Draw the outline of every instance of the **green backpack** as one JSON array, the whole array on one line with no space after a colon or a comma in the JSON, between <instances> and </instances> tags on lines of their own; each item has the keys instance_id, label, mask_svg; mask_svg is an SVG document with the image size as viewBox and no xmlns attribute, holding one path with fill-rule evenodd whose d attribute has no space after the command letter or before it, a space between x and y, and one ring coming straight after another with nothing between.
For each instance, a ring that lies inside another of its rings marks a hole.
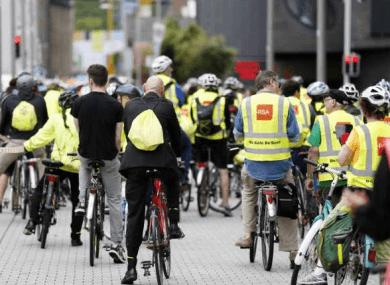
<instances>
[{"instance_id":1,"label":"green backpack","mask_svg":"<svg viewBox=\"0 0 390 285\"><path fill-rule=\"evenodd\" d=\"M349 248L352 237L353 225L353 221L348 208L340 205L333 210L325 220L316 241L316 246L318 254L324 269L329 272L335 272L347 263L349 259ZM342 250L342 258L339 258L338 250ZM339 249L338 243L341 240L341 246Z\"/></svg>"},{"instance_id":2,"label":"green backpack","mask_svg":"<svg viewBox=\"0 0 390 285\"><path fill-rule=\"evenodd\" d=\"M26 101L21 101L16 107L13 112L12 115L12 119L11 123L12 127L20 131L30 131L34 129L37 123L37 116L35 111L35 107L30 103Z\"/></svg>"}]
</instances>

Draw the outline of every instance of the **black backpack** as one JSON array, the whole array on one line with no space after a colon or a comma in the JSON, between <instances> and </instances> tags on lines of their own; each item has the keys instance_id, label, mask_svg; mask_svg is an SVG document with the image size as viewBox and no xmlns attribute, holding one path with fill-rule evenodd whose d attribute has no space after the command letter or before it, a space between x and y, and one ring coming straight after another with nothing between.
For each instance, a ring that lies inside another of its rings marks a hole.
<instances>
[{"instance_id":1,"label":"black backpack","mask_svg":"<svg viewBox=\"0 0 390 285\"><path fill-rule=\"evenodd\" d=\"M220 98L220 96L218 96L215 100L208 105L201 105L199 98L196 98L197 110L197 115L198 119L196 132L204 136L209 136L217 133L221 131L221 127L219 125L217 126L213 124L213 113L215 106L218 102Z\"/></svg>"}]
</instances>

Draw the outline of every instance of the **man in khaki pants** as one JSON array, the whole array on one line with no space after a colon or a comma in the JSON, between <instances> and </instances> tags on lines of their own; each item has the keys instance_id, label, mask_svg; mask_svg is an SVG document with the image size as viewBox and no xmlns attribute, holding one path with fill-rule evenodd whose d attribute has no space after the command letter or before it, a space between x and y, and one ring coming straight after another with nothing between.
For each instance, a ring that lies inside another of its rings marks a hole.
<instances>
[{"instance_id":1,"label":"man in khaki pants","mask_svg":"<svg viewBox=\"0 0 390 285\"><path fill-rule=\"evenodd\" d=\"M244 137L245 155L245 165L242 171L243 186L242 207L242 215L244 226L244 235L236 242L236 246L243 248L251 247L253 242L251 234L256 228L256 215L255 208L257 204L257 189L254 189L254 181L259 180L273 181L277 184L290 183L294 184L291 167L292 164L289 143L299 138L299 129L293 107L285 97L279 96L280 90L280 84L276 81L277 75L272 71L261 71L255 81L259 93L244 99L237 115L234 132L236 139ZM279 250L289 252L290 268L294 266L293 262L298 249L297 234L297 220L278 216L279 237L280 239Z\"/></svg>"}]
</instances>

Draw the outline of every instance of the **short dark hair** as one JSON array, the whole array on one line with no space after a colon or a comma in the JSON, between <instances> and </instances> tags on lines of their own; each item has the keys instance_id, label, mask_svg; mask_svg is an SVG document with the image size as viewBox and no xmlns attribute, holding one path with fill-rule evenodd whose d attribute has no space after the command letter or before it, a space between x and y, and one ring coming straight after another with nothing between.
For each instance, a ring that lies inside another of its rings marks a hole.
<instances>
[{"instance_id":1,"label":"short dark hair","mask_svg":"<svg viewBox=\"0 0 390 285\"><path fill-rule=\"evenodd\" d=\"M386 116L386 113L387 109L382 110L381 111L379 107L373 104L366 98L361 98L361 102L360 104L362 108L364 114L368 115L366 116L374 117L379 120L383 120Z\"/></svg>"},{"instance_id":2,"label":"short dark hair","mask_svg":"<svg viewBox=\"0 0 390 285\"><path fill-rule=\"evenodd\" d=\"M255 80L255 84L258 90L260 90L270 84L270 80L272 79L276 80L277 76L278 75L274 72L269 70L263 70L265 71L260 71Z\"/></svg>"},{"instance_id":3,"label":"short dark hair","mask_svg":"<svg viewBox=\"0 0 390 285\"><path fill-rule=\"evenodd\" d=\"M291 80L287 80L282 86L282 94L287 97L294 96L297 91L299 92L300 90L300 84L296 81L289 79Z\"/></svg>"},{"instance_id":4,"label":"short dark hair","mask_svg":"<svg viewBox=\"0 0 390 285\"><path fill-rule=\"evenodd\" d=\"M106 85L107 84L108 76L108 71L106 67L102 65L98 64L93 64L95 65L91 65L88 69L87 72L89 76L97 86L102 87Z\"/></svg>"}]
</instances>

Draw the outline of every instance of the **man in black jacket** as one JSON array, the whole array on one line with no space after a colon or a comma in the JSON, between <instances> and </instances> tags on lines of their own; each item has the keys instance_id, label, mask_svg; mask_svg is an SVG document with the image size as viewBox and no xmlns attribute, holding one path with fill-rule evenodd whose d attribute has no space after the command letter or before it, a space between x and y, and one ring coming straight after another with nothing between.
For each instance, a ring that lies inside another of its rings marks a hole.
<instances>
[{"instance_id":1,"label":"man in black jacket","mask_svg":"<svg viewBox=\"0 0 390 285\"><path fill-rule=\"evenodd\" d=\"M167 202L169 211L168 215L170 220L170 232L171 238L182 238L184 235L178 226L179 188L177 157L181 157L181 136L179 123L172 102L163 99L164 93L164 86L162 80L156 76L151 76L144 86L146 96L139 98L135 98L127 103L124 110L124 130L127 135L134 120L139 114L148 109L153 109L161 124L164 135L164 143L160 145L153 151L145 151L137 149L127 137L128 143L122 161L120 169L121 174L127 178L126 189L126 197L128 204L128 221L126 237L126 243L128 254L128 269L124 278L121 284L130 284L137 279L136 267L138 250L142 242L142 236L145 214L145 201L148 188L148 180L146 174L146 169L158 169L162 175L163 182L166 186L167 193Z\"/></svg>"}]
</instances>

